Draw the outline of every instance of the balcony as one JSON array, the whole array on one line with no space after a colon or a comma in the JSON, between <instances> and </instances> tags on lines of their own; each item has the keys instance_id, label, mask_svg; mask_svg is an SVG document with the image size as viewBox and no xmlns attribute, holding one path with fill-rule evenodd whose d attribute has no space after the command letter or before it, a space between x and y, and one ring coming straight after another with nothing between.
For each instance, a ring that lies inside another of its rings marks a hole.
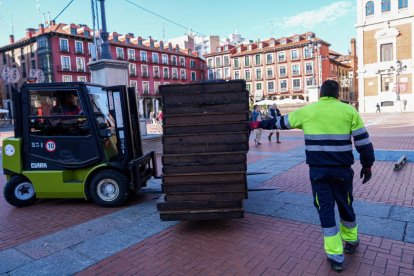
<instances>
[{"instance_id":1,"label":"balcony","mask_svg":"<svg viewBox=\"0 0 414 276\"><path fill-rule=\"evenodd\" d=\"M129 75L131 77L135 77L138 75L134 72L130 72Z\"/></svg>"},{"instance_id":2,"label":"balcony","mask_svg":"<svg viewBox=\"0 0 414 276\"><path fill-rule=\"evenodd\" d=\"M149 89L145 89L143 90L143 94L144 94L148 95L149 93Z\"/></svg>"},{"instance_id":3,"label":"balcony","mask_svg":"<svg viewBox=\"0 0 414 276\"><path fill-rule=\"evenodd\" d=\"M77 54L84 54L84 53L83 49L76 49L75 52Z\"/></svg>"},{"instance_id":4,"label":"balcony","mask_svg":"<svg viewBox=\"0 0 414 276\"><path fill-rule=\"evenodd\" d=\"M280 58L279 57L278 62L286 62L286 58L282 58L284 59Z\"/></svg>"},{"instance_id":5,"label":"balcony","mask_svg":"<svg viewBox=\"0 0 414 276\"><path fill-rule=\"evenodd\" d=\"M149 73L147 72L143 72L142 75L143 78L149 78Z\"/></svg>"},{"instance_id":6,"label":"balcony","mask_svg":"<svg viewBox=\"0 0 414 276\"><path fill-rule=\"evenodd\" d=\"M61 47L60 50L60 52L64 52L68 53L69 52L69 48L67 47Z\"/></svg>"},{"instance_id":7,"label":"balcony","mask_svg":"<svg viewBox=\"0 0 414 276\"><path fill-rule=\"evenodd\" d=\"M181 68L182 67L185 67L186 66L184 62L180 63Z\"/></svg>"},{"instance_id":8,"label":"balcony","mask_svg":"<svg viewBox=\"0 0 414 276\"><path fill-rule=\"evenodd\" d=\"M154 79L160 79L160 74L156 73L154 73L154 77L153 75Z\"/></svg>"},{"instance_id":9,"label":"balcony","mask_svg":"<svg viewBox=\"0 0 414 276\"><path fill-rule=\"evenodd\" d=\"M185 80L187 80L186 76L181 76L181 80L187 81Z\"/></svg>"},{"instance_id":10,"label":"balcony","mask_svg":"<svg viewBox=\"0 0 414 276\"><path fill-rule=\"evenodd\" d=\"M177 66L178 64L176 61L172 61L171 64L173 66Z\"/></svg>"},{"instance_id":11,"label":"balcony","mask_svg":"<svg viewBox=\"0 0 414 276\"><path fill-rule=\"evenodd\" d=\"M164 65L168 65L168 61L163 61L162 64Z\"/></svg>"},{"instance_id":12,"label":"balcony","mask_svg":"<svg viewBox=\"0 0 414 276\"><path fill-rule=\"evenodd\" d=\"M152 63L157 64L159 64L159 59L154 59L153 58Z\"/></svg>"},{"instance_id":13,"label":"balcony","mask_svg":"<svg viewBox=\"0 0 414 276\"><path fill-rule=\"evenodd\" d=\"M70 67L62 67L62 71L71 71Z\"/></svg>"},{"instance_id":14,"label":"balcony","mask_svg":"<svg viewBox=\"0 0 414 276\"><path fill-rule=\"evenodd\" d=\"M165 79L169 79L171 78L167 75L164 75L163 78Z\"/></svg>"},{"instance_id":15,"label":"balcony","mask_svg":"<svg viewBox=\"0 0 414 276\"><path fill-rule=\"evenodd\" d=\"M173 74L172 79L174 80L178 80L178 76L174 76Z\"/></svg>"},{"instance_id":16,"label":"balcony","mask_svg":"<svg viewBox=\"0 0 414 276\"><path fill-rule=\"evenodd\" d=\"M77 72L86 72L85 68L77 68Z\"/></svg>"},{"instance_id":17,"label":"balcony","mask_svg":"<svg viewBox=\"0 0 414 276\"><path fill-rule=\"evenodd\" d=\"M117 58L119 60L124 60L124 55L117 55L116 59Z\"/></svg>"},{"instance_id":18,"label":"balcony","mask_svg":"<svg viewBox=\"0 0 414 276\"><path fill-rule=\"evenodd\" d=\"M136 61L135 57L131 56L129 56L128 59L128 61Z\"/></svg>"},{"instance_id":19,"label":"balcony","mask_svg":"<svg viewBox=\"0 0 414 276\"><path fill-rule=\"evenodd\" d=\"M312 71L306 71L306 75L313 75L314 72Z\"/></svg>"},{"instance_id":20,"label":"balcony","mask_svg":"<svg viewBox=\"0 0 414 276\"><path fill-rule=\"evenodd\" d=\"M140 61L144 63L148 62L147 58L143 58L141 57Z\"/></svg>"}]
</instances>

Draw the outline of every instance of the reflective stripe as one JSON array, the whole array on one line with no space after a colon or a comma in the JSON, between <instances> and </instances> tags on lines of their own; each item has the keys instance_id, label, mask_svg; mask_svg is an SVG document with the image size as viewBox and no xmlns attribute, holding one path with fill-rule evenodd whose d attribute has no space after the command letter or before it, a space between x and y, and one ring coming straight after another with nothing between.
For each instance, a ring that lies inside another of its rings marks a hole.
<instances>
[{"instance_id":1,"label":"reflective stripe","mask_svg":"<svg viewBox=\"0 0 414 276\"><path fill-rule=\"evenodd\" d=\"M305 148L308 151L314 151L333 152L341 152L352 151L352 145L338 146L329 146L311 145L306 145Z\"/></svg>"},{"instance_id":2,"label":"reflective stripe","mask_svg":"<svg viewBox=\"0 0 414 276\"><path fill-rule=\"evenodd\" d=\"M340 234L343 240L350 242L354 242L358 241L358 224L357 226L356 222L346 222L341 220L340 227Z\"/></svg>"},{"instance_id":3,"label":"reflective stripe","mask_svg":"<svg viewBox=\"0 0 414 276\"><path fill-rule=\"evenodd\" d=\"M365 138L367 139L358 140L354 140L355 147L356 146L361 146L366 145L371 143L370 138Z\"/></svg>"},{"instance_id":4,"label":"reflective stripe","mask_svg":"<svg viewBox=\"0 0 414 276\"><path fill-rule=\"evenodd\" d=\"M366 132L367 132L366 128L365 127L352 131L352 135L355 136L362 134Z\"/></svg>"},{"instance_id":5,"label":"reflective stripe","mask_svg":"<svg viewBox=\"0 0 414 276\"><path fill-rule=\"evenodd\" d=\"M351 204L351 201L350 194L348 191L347 196L348 206L352 205Z\"/></svg>"},{"instance_id":6,"label":"reflective stripe","mask_svg":"<svg viewBox=\"0 0 414 276\"><path fill-rule=\"evenodd\" d=\"M305 139L310 140L349 140L351 139L351 135L349 134L317 134L313 135L307 134L308 135L304 135Z\"/></svg>"},{"instance_id":7,"label":"reflective stripe","mask_svg":"<svg viewBox=\"0 0 414 276\"><path fill-rule=\"evenodd\" d=\"M315 201L317 205L319 210L320 210L321 207L320 206L317 193L315 193Z\"/></svg>"},{"instance_id":8,"label":"reflective stripe","mask_svg":"<svg viewBox=\"0 0 414 276\"><path fill-rule=\"evenodd\" d=\"M344 258L343 255L343 248L342 239L337 227L338 226L333 226L335 227L327 228L321 228L323 229L324 239L324 246L326 254L332 259L338 262L342 263Z\"/></svg>"}]
</instances>

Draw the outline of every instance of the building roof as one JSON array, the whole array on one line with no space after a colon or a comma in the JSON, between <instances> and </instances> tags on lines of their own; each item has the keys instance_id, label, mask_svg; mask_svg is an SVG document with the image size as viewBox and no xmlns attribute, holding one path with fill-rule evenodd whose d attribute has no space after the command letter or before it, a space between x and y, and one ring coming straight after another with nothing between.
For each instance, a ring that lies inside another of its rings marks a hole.
<instances>
[{"instance_id":1,"label":"building roof","mask_svg":"<svg viewBox=\"0 0 414 276\"><path fill-rule=\"evenodd\" d=\"M50 34L48 35L58 34L72 37L80 39L86 39L91 40L94 32L94 30L83 24L75 24L55 23L52 21L50 25L45 27L41 24L38 29L32 29L32 32L27 31L25 37L24 37L13 43L0 47L0 52L18 48L34 42L35 38L40 36ZM160 47L160 43L154 43L154 47L151 47L149 40L144 42L143 38L139 37L135 39L132 33L122 35L115 32L111 32L108 40L110 44L135 48L151 51L156 51L177 54L197 58L198 56L196 52L191 52L186 49L179 48L178 53L177 50L178 45L172 47L172 52L169 48L169 44L164 44L163 48ZM76 28L76 34L71 34L71 28ZM115 35L119 38L118 42L113 41ZM85 30L90 32L89 36L85 36ZM130 43L126 43L126 38L130 37ZM139 45L139 40L142 40L142 45Z\"/></svg>"}]
</instances>

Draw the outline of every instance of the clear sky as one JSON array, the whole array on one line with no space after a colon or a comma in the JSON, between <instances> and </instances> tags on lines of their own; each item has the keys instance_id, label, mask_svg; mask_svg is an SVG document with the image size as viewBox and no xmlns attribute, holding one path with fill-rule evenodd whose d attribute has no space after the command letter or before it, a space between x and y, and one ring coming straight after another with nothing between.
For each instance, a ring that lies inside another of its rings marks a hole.
<instances>
[{"instance_id":1,"label":"clear sky","mask_svg":"<svg viewBox=\"0 0 414 276\"><path fill-rule=\"evenodd\" d=\"M107 21L108 31L116 31L121 34L131 32L146 38L150 36L158 40L163 39L163 27L166 39L182 35L190 28L202 34L219 35L224 38L237 30L244 38L255 40L269 38L272 34L276 38L309 31L315 32L317 36L332 44L331 49L345 54L348 50L350 38L355 37L356 7L355 0L260 0L210 0L204 1L194 0L106 0ZM41 13L50 13L52 20L71 0L0 0L0 45L8 44L8 37L11 32L11 22L13 21L15 38L18 39L24 36L26 28L38 26L42 17ZM67 10L57 18L57 22L83 24L92 25L90 0L74 0ZM139 8L128 2L134 3L163 16L185 27L180 27Z\"/></svg>"}]
</instances>

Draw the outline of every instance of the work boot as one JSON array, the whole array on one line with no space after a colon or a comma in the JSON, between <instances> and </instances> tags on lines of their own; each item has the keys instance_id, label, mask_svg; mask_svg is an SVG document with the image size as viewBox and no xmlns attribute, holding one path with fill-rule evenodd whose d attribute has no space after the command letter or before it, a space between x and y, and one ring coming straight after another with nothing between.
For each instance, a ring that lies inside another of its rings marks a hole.
<instances>
[{"instance_id":1,"label":"work boot","mask_svg":"<svg viewBox=\"0 0 414 276\"><path fill-rule=\"evenodd\" d=\"M328 261L331 266L331 267L334 271L339 272L343 271L343 263L340 263L333 260L328 257Z\"/></svg>"},{"instance_id":2,"label":"work boot","mask_svg":"<svg viewBox=\"0 0 414 276\"><path fill-rule=\"evenodd\" d=\"M354 242L345 242L344 251L345 253L349 254L353 254L356 250L356 249L359 245L359 240L358 240Z\"/></svg>"}]
</instances>

